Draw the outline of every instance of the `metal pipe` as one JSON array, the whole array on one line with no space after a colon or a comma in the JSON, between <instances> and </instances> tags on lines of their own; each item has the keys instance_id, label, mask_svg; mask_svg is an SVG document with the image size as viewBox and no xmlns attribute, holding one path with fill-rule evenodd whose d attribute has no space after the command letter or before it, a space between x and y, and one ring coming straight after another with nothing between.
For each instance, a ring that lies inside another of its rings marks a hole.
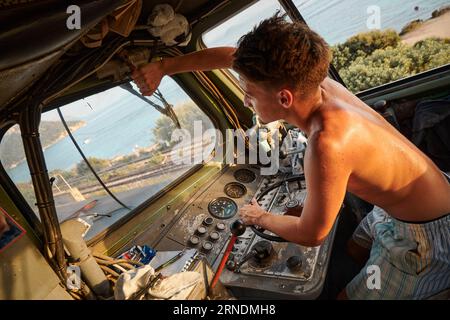
<instances>
[{"instance_id":1,"label":"metal pipe","mask_svg":"<svg viewBox=\"0 0 450 320\"><path fill-rule=\"evenodd\" d=\"M42 223L44 227L45 248L44 253L47 258L53 263L59 277L64 281L67 279L66 270L67 267L64 253L64 249L52 192L50 182L39 135L39 126L41 114L40 108L31 102L20 115L19 123L27 162L29 167L36 198L36 203Z\"/></svg>"},{"instance_id":2,"label":"metal pipe","mask_svg":"<svg viewBox=\"0 0 450 320\"><path fill-rule=\"evenodd\" d=\"M61 225L61 231L65 245L70 254L71 258L78 262L82 276L86 283L97 296L106 297L104 298L111 296L111 289L110 284L101 268L97 263L89 248L87 246L83 238L83 234L87 231L86 225L75 219L71 219L64 221Z\"/></svg>"}]
</instances>

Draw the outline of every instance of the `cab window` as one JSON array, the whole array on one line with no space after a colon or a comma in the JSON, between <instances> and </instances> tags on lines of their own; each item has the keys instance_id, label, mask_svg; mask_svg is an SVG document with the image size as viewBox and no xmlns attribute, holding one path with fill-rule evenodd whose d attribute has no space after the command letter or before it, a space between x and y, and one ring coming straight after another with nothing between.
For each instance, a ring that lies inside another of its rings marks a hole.
<instances>
[{"instance_id":1,"label":"cab window","mask_svg":"<svg viewBox=\"0 0 450 320\"><path fill-rule=\"evenodd\" d=\"M177 141L172 139L172 132L180 126L192 135L195 121L201 121L203 132L214 127L213 123L172 78L166 77L162 80L159 90L160 96L143 97L139 94L135 85L131 83L101 92L60 107L60 112L74 138L97 175L109 189L110 193L101 185L76 148L65 129L57 109L42 114L40 133L46 164L52 184L52 188L59 222L73 218L81 218L92 225L85 239L89 239L130 213L135 208L162 190L196 165L195 161L181 161L173 155L179 153ZM23 152L18 151L11 159L2 159L2 163L11 178L27 200L32 205L35 200L29 173ZM202 148L204 154L211 154L215 144L215 137L210 134L215 130L209 130L209 135L202 135L203 141L193 141L192 148ZM17 140L20 135L15 129L1 142L2 154L9 154L14 151L18 143L8 143L13 137ZM173 114L161 112L168 104L172 106Z\"/></svg>"}]
</instances>

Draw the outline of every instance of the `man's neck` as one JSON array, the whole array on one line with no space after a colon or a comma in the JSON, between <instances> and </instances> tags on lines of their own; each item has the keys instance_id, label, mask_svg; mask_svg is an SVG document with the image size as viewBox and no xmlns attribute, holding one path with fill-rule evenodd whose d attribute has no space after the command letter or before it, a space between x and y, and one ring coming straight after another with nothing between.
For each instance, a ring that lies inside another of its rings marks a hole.
<instances>
[{"instance_id":1,"label":"man's neck","mask_svg":"<svg viewBox=\"0 0 450 320\"><path fill-rule=\"evenodd\" d=\"M321 85L315 93L311 94L307 97L299 97L296 102L294 106L292 114L286 120L290 123L298 127L309 136L312 131L313 120L320 110L323 104L324 96L324 90Z\"/></svg>"}]
</instances>

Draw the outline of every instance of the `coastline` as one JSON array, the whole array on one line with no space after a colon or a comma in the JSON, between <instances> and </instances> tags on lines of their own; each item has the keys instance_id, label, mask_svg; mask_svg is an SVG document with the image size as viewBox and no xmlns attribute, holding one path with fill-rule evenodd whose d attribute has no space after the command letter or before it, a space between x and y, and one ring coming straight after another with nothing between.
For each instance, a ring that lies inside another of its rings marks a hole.
<instances>
[{"instance_id":1,"label":"coastline","mask_svg":"<svg viewBox=\"0 0 450 320\"><path fill-rule=\"evenodd\" d=\"M54 145L63 139L68 136L67 131L63 131L60 136L50 143L42 146L42 150L44 151L50 147ZM69 126L70 131L73 133L86 125L86 121L80 121L80 122L74 125ZM5 169L10 170L15 168L19 165L25 162L27 160L24 158L20 160L11 164ZM19 132L18 129L17 132Z\"/></svg>"},{"instance_id":2,"label":"coastline","mask_svg":"<svg viewBox=\"0 0 450 320\"><path fill-rule=\"evenodd\" d=\"M52 146L63 139L68 136L68 133L64 130L60 135L60 136L50 143L42 147L43 151ZM78 121L80 122L71 126L69 124L69 128L72 134L78 130L79 129L83 127L87 124L85 121Z\"/></svg>"},{"instance_id":3,"label":"coastline","mask_svg":"<svg viewBox=\"0 0 450 320\"><path fill-rule=\"evenodd\" d=\"M402 36L402 42L409 45L413 45L417 42L431 37L446 38L450 38L450 11L449 11L435 18L431 18L425 21L419 26L414 30Z\"/></svg>"}]
</instances>

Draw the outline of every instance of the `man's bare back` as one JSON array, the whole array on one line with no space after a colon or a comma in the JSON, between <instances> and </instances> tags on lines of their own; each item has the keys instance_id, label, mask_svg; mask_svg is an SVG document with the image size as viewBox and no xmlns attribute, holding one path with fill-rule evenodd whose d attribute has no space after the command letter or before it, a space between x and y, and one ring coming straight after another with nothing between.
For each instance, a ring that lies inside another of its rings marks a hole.
<instances>
[{"instance_id":1,"label":"man's bare back","mask_svg":"<svg viewBox=\"0 0 450 320\"><path fill-rule=\"evenodd\" d=\"M312 121L316 121L315 132L309 132L310 136L319 132L323 134L328 132L334 137L337 144L343 148L344 160L351 168L351 172L347 186L347 190L363 199L384 209L395 218L403 220L416 222L431 220L442 216L450 212L450 185L435 164L382 117L340 84L326 77L321 86L324 92L323 104L321 109ZM315 155L306 155L306 161L314 161Z\"/></svg>"}]
</instances>

